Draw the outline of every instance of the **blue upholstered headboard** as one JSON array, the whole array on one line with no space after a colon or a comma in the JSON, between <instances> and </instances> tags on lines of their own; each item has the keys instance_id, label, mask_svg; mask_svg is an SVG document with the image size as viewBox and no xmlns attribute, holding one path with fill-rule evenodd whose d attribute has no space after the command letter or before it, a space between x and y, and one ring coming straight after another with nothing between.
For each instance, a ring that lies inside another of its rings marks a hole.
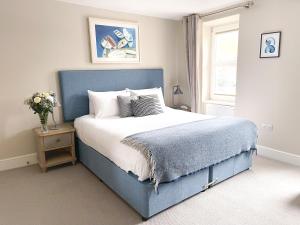
<instances>
[{"instance_id":1,"label":"blue upholstered headboard","mask_svg":"<svg viewBox=\"0 0 300 225\"><path fill-rule=\"evenodd\" d=\"M163 69L125 69L123 70L89 70L67 71L59 71L59 77L61 92L64 121L72 121L76 118L85 115L89 113L89 104L87 90L100 91L113 91L124 90L125 88L134 89L142 89L158 87L164 87L163 78Z\"/></svg>"}]
</instances>

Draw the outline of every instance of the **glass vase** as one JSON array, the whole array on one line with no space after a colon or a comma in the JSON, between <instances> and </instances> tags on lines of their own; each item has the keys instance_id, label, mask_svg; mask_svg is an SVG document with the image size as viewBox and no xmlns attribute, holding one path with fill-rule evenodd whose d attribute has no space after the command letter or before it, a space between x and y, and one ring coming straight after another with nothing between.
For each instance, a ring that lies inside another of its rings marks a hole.
<instances>
[{"instance_id":1,"label":"glass vase","mask_svg":"<svg viewBox=\"0 0 300 225\"><path fill-rule=\"evenodd\" d=\"M41 130L43 133L47 133L48 131L48 112L43 112L45 113L40 113L39 115L41 126Z\"/></svg>"}]
</instances>

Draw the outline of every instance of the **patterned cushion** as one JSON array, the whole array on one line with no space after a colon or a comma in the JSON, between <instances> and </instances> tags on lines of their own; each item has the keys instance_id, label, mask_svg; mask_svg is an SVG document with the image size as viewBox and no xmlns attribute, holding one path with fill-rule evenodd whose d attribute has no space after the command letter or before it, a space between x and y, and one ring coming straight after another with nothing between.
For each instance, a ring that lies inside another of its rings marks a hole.
<instances>
[{"instance_id":1,"label":"patterned cushion","mask_svg":"<svg viewBox=\"0 0 300 225\"><path fill-rule=\"evenodd\" d=\"M135 96L117 96L119 107L120 116L121 118L133 116L132 108L131 104L131 100L135 100L138 98Z\"/></svg>"},{"instance_id":2,"label":"patterned cushion","mask_svg":"<svg viewBox=\"0 0 300 225\"><path fill-rule=\"evenodd\" d=\"M147 95L139 95L138 98L144 98L142 99L147 98L153 98L157 103L157 104L161 105L160 100L157 94L151 94Z\"/></svg>"},{"instance_id":3,"label":"patterned cushion","mask_svg":"<svg viewBox=\"0 0 300 225\"><path fill-rule=\"evenodd\" d=\"M160 102L157 95L145 95L143 96L139 96L138 99L134 100L131 100L131 104L133 115L137 117L141 117L150 115L154 115L159 114L163 112Z\"/></svg>"},{"instance_id":4,"label":"patterned cushion","mask_svg":"<svg viewBox=\"0 0 300 225\"><path fill-rule=\"evenodd\" d=\"M164 111L165 111L165 107L166 108L163 95L162 90L161 88L151 88L149 89L132 90L128 89L128 92L129 90L131 96L135 96L148 95L157 95L160 102L161 106L163 110Z\"/></svg>"}]
</instances>

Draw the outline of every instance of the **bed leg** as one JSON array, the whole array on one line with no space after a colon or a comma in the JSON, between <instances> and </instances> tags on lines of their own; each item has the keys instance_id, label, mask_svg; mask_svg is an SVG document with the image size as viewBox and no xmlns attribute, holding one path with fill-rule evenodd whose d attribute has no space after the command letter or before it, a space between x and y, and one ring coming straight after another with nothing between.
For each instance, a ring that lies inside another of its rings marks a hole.
<instances>
[{"instance_id":1,"label":"bed leg","mask_svg":"<svg viewBox=\"0 0 300 225\"><path fill-rule=\"evenodd\" d=\"M202 187L203 188L203 192L204 191L210 188L216 184L218 180L218 178L216 178L216 179L207 184Z\"/></svg>"},{"instance_id":2,"label":"bed leg","mask_svg":"<svg viewBox=\"0 0 300 225\"><path fill-rule=\"evenodd\" d=\"M148 219L149 218L141 217L142 219L142 221L147 221Z\"/></svg>"}]
</instances>

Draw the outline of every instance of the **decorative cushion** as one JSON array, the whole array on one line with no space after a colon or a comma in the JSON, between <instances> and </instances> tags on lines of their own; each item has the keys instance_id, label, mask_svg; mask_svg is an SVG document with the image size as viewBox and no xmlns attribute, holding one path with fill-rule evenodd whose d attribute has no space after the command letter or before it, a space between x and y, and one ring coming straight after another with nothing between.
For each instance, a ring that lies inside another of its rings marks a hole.
<instances>
[{"instance_id":1,"label":"decorative cushion","mask_svg":"<svg viewBox=\"0 0 300 225\"><path fill-rule=\"evenodd\" d=\"M138 98L135 96L117 96L119 107L119 109L120 117L125 118L123 117L128 117L133 116L133 113L131 104L131 100L135 100Z\"/></svg>"},{"instance_id":2,"label":"decorative cushion","mask_svg":"<svg viewBox=\"0 0 300 225\"><path fill-rule=\"evenodd\" d=\"M147 95L141 95L137 97L141 99L149 98L153 98L156 104L160 106L162 109L162 106L158 95L156 94L151 94Z\"/></svg>"},{"instance_id":3,"label":"decorative cushion","mask_svg":"<svg viewBox=\"0 0 300 225\"><path fill-rule=\"evenodd\" d=\"M163 111L160 103L157 96L156 97L152 97L148 95L149 96L139 96L139 98L135 100L131 100L132 111L134 116L139 117L141 117L150 115L154 115L158 114L163 113Z\"/></svg>"},{"instance_id":4,"label":"decorative cushion","mask_svg":"<svg viewBox=\"0 0 300 225\"><path fill-rule=\"evenodd\" d=\"M152 88L150 89L133 90L128 90L130 91L130 95L133 96L150 95L157 95L161 105L162 110L165 111L166 106L165 105L164 98L162 93L162 89L160 88Z\"/></svg>"}]
</instances>

